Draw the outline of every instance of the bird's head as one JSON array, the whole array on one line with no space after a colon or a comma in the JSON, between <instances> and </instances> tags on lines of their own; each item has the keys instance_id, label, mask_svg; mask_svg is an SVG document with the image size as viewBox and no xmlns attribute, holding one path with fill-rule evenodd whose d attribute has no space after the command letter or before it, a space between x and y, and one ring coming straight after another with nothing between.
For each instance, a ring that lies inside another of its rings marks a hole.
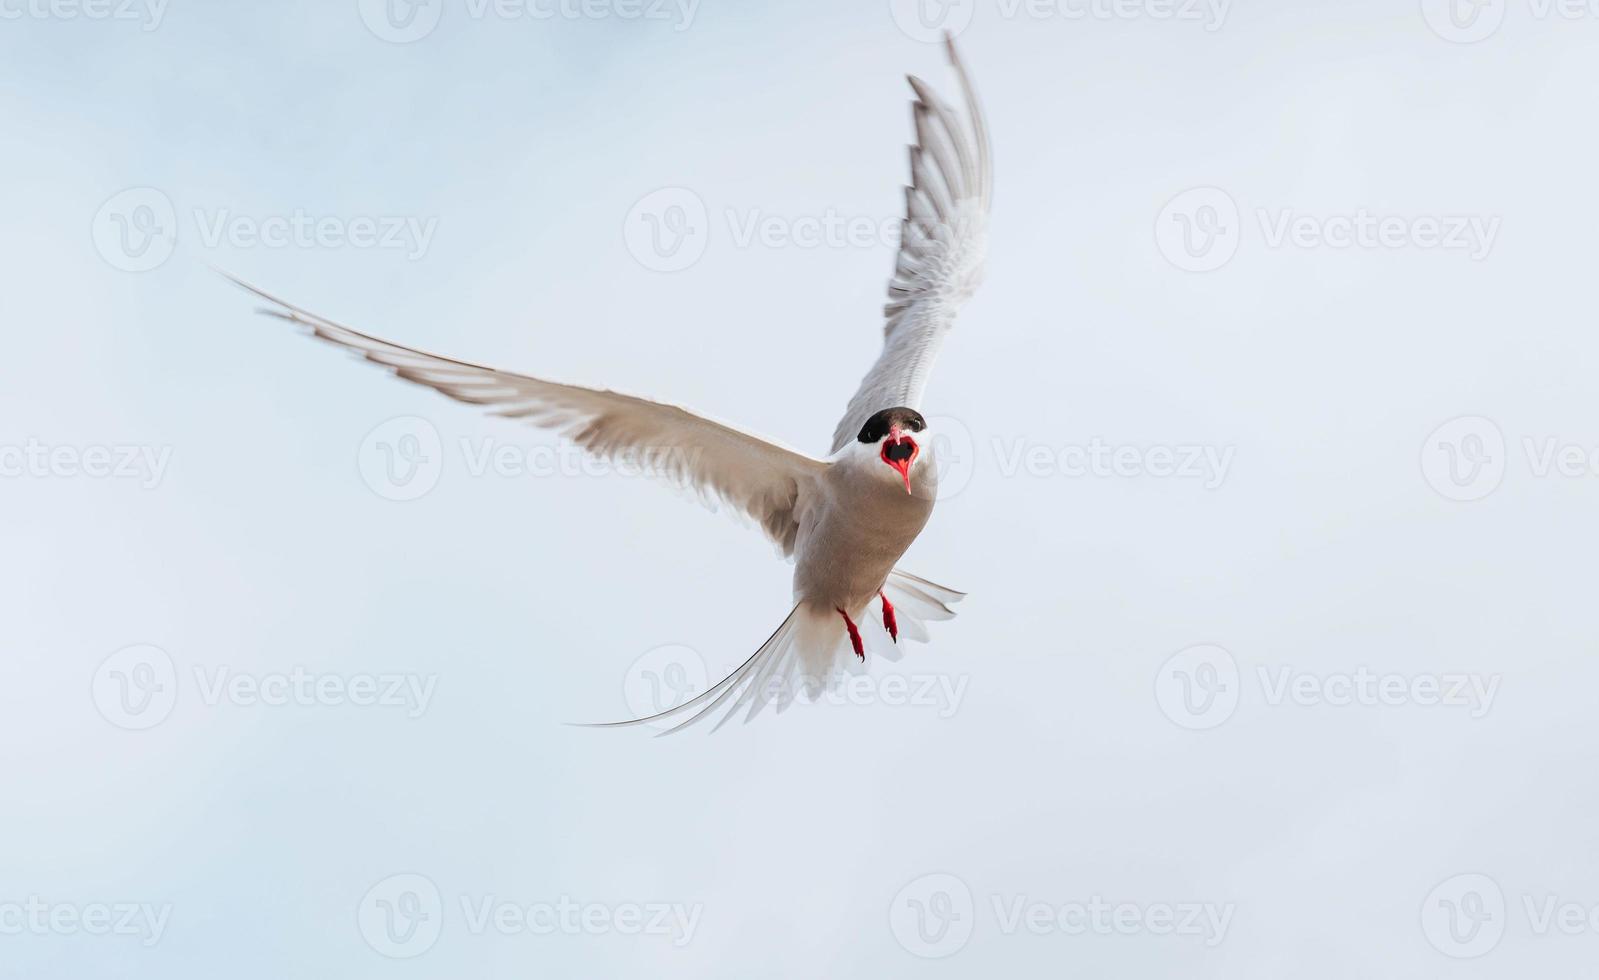
<instances>
[{"instance_id":1,"label":"bird's head","mask_svg":"<svg viewBox=\"0 0 1599 980\"><path fill-rule=\"evenodd\" d=\"M927 425L923 416L915 410L904 407L894 407L877 412L866 421L857 437L856 451L862 455L871 453L885 469L876 470L885 476L902 482L907 494L912 492L912 469L924 455Z\"/></svg>"}]
</instances>

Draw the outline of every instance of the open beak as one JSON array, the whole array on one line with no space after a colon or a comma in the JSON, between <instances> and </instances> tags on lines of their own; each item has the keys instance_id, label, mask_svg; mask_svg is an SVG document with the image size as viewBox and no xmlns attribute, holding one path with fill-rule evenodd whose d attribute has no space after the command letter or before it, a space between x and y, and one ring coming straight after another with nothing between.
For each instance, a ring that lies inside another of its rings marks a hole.
<instances>
[{"instance_id":1,"label":"open beak","mask_svg":"<svg viewBox=\"0 0 1599 980\"><path fill-rule=\"evenodd\" d=\"M884 441L880 454L883 461L898 471L903 479L907 494L911 494L910 469L919 452L919 446L909 436L902 434L898 427L894 427Z\"/></svg>"}]
</instances>

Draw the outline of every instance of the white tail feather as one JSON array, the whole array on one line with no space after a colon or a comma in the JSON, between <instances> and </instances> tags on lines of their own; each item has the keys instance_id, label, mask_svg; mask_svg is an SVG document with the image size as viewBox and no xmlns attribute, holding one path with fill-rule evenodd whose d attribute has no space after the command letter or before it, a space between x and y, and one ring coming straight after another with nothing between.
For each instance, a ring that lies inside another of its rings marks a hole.
<instances>
[{"instance_id":1,"label":"white tail feather","mask_svg":"<svg viewBox=\"0 0 1599 980\"><path fill-rule=\"evenodd\" d=\"M779 714L802 696L815 697L844 669L860 671L837 611L817 609L802 602L796 606L768 639L746 661L711 688L683 704L646 717L584 727L629 727L669 720L677 723L658 734L676 732L719 714L713 732L743 711L745 723L775 702ZM949 606L965 595L896 569L891 572L883 591L895 609L900 638L927 642L926 622L954 618ZM891 660L899 660L897 648L873 642L867 647ZM881 629L881 621L860 627Z\"/></svg>"}]
</instances>

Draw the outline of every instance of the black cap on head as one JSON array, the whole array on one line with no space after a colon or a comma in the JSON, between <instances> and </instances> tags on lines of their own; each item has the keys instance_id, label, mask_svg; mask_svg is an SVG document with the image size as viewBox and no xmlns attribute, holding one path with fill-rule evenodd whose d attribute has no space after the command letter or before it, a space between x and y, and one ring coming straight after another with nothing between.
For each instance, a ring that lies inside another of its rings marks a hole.
<instances>
[{"instance_id":1,"label":"black cap on head","mask_svg":"<svg viewBox=\"0 0 1599 980\"><path fill-rule=\"evenodd\" d=\"M871 416L863 426L857 438L860 443L875 444L889 433L892 427L896 426L905 431L915 433L923 431L926 426L925 420L921 414L914 410L906 407L895 407L882 410Z\"/></svg>"}]
</instances>

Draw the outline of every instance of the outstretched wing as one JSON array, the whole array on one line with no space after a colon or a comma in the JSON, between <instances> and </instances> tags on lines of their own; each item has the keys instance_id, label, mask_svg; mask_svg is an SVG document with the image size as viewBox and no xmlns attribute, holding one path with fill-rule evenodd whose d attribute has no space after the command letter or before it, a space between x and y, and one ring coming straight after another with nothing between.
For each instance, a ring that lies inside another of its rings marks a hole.
<instances>
[{"instance_id":1,"label":"outstretched wing","mask_svg":"<svg viewBox=\"0 0 1599 980\"><path fill-rule=\"evenodd\" d=\"M977 97L950 37L946 36L947 53L962 88L967 119L963 120L919 78L908 78L916 96L913 113L917 142L910 150L912 184L906 188L906 214L894 273L889 285L884 350L852 399L833 436L834 453L852 440L867 419L881 409L903 406L917 409L939 348L961 305L971 296L983 278L992 182L988 131Z\"/></svg>"},{"instance_id":2,"label":"outstretched wing","mask_svg":"<svg viewBox=\"0 0 1599 980\"><path fill-rule=\"evenodd\" d=\"M339 345L391 370L398 377L437 390L461 402L491 407L495 414L559 432L598 457L624 463L661 478L695 487L703 494L721 499L755 521L787 556L792 553L798 526L795 512L828 464L680 408L614 392L556 383L435 355L373 337L333 322L234 279L236 283L270 304L260 312L298 325L320 339Z\"/></svg>"}]
</instances>

